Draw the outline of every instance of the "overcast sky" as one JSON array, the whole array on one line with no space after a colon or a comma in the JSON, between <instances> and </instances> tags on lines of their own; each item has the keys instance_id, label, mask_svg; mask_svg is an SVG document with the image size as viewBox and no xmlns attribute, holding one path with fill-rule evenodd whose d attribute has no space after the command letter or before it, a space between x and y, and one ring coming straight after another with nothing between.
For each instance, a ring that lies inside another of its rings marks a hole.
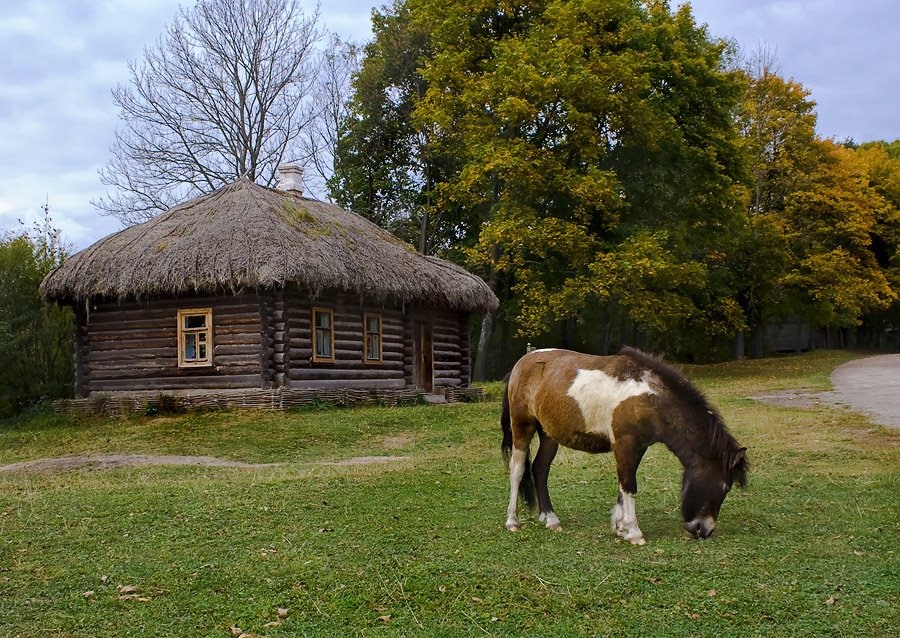
<instances>
[{"instance_id":1,"label":"overcast sky","mask_svg":"<svg viewBox=\"0 0 900 638\"><path fill-rule=\"evenodd\" d=\"M48 201L54 219L68 241L80 249L119 228L118 221L100 215L90 202L105 192L96 172L106 163L118 117L110 93L117 84L128 82L127 61L139 59L145 45L153 43L175 15L179 0L0 0L0 231L19 228L19 219L29 225L41 216L40 206ZM850 137L859 142L900 137L900 0L692 0L696 20L708 24L712 36L734 38L748 52L762 44L776 52L783 75L803 83L817 103L819 136L841 140ZM346 38L362 41L371 37L370 14L374 3L361 0L322 0L322 25Z\"/></svg>"}]
</instances>

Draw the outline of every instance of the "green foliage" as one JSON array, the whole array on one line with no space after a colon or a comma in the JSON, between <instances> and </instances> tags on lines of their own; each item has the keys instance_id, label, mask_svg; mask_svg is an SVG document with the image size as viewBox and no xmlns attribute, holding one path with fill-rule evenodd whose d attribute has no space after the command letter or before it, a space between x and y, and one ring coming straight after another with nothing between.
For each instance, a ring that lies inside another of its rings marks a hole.
<instances>
[{"instance_id":1,"label":"green foliage","mask_svg":"<svg viewBox=\"0 0 900 638\"><path fill-rule=\"evenodd\" d=\"M44 228L38 228L34 238L25 233L0 238L0 417L8 416L41 399L71 396L73 379L72 313L70 309L43 302L38 291L43 277L59 265L66 254L58 234L49 224L49 212Z\"/></svg>"},{"instance_id":2,"label":"green foliage","mask_svg":"<svg viewBox=\"0 0 900 638\"><path fill-rule=\"evenodd\" d=\"M761 51L743 69L734 66L734 51L695 22L688 4L673 10L669 2L566 0L514 3L497 0L397 0L374 15L374 36L356 80L351 117L346 121L331 191L338 201L416 243L423 252L441 251L482 273L501 298L498 329L510 338L558 342L563 324L569 347L573 319L588 332L599 318L604 335L585 338L604 352L641 335L649 347L708 359L717 343L749 330L756 335L753 354L762 355L762 328L777 317L802 316L814 324L848 327L892 311L900 286L900 142L849 145L839 150L815 137L815 103L801 83L778 76L773 56Z\"/></svg>"},{"instance_id":3,"label":"green foliage","mask_svg":"<svg viewBox=\"0 0 900 638\"><path fill-rule=\"evenodd\" d=\"M809 318L825 326L856 326L863 316L889 307L898 298L871 248L879 220L894 219L887 226L896 228L897 210L872 186L865 166L856 151L822 142L822 159L811 175L809 187L795 191L788 200L785 213L795 233L792 242L797 262L785 280L800 295Z\"/></svg>"}]
</instances>

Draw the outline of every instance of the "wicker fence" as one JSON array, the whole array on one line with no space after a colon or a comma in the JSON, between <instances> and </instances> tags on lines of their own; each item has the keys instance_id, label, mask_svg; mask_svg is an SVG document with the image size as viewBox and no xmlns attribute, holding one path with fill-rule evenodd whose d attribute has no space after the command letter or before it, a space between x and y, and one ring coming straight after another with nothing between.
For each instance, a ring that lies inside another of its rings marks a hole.
<instances>
[{"instance_id":1,"label":"wicker fence","mask_svg":"<svg viewBox=\"0 0 900 638\"><path fill-rule=\"evenodd\" d=\"M159 392L96 393L87 398L56 400L53 408L59 413L126 416L136 414L149 414L207 408L220 409L235 408L280 411L307 406L410 405L425 403L426 394L417 389L387 390L355 389L328 390L279 388L272 390L251 389L243 390L180 391L171 393ZM446 388L444 396L446 402L470 402L482 400L484 396L481 388L454 388Z\"/></svg>"}]
</instances>

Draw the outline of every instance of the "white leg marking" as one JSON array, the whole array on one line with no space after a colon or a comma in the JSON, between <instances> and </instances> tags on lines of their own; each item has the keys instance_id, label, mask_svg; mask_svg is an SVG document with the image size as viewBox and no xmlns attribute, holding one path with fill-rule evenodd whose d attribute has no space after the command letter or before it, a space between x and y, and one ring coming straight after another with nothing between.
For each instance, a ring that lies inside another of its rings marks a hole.
<instances>
[{"instance_id":1,"label":"white leg marking","mask_svg":"<svg viewBox=\"0 0 900 638\"><path fill-rule=\"evenodd\" d=\"M621 503L617 502L612 511L611 520L611 525L613 532L617 533L617 534L624 531L624 512Z\"/></svg>"},{"instance_id":2,"label":"white leg marking","mask_svg":"<svg viewBox=\"0 0 900 638\"><path fill-rule=\"evenodd\" d=\"M544 513L542 512L539 517L540 521L545 523L545 526L549 529L556 531L562 531L562 528L558 518L553 511Z\"/></svg>"},{"instance_id":3,"label":"white leg marking","mask_svg":"<svg viewBox=\"0 0 900 638\"><path fill-rule=\"evenodd\" d=\"M612 520L614 529L619 536L633 544L642 545L646 542L640 529L636 517L634 495L626 492L620 486L621 502L617 504L613 511Z\"/></svg>"},{"instance_id":4,"label":"white leg marking","mask_svg":"<svg viewBox=\"0 0 900 638\"><path fill-rule=\"evenodd\" d=\"M510 476L510 497L507 514L506 528L511 531L517 531L519 528L519 523L517 517L517 502L519 485L524 475L526 451L513 448L510 460L509 472Z\"/></svg>"}]
</instances>

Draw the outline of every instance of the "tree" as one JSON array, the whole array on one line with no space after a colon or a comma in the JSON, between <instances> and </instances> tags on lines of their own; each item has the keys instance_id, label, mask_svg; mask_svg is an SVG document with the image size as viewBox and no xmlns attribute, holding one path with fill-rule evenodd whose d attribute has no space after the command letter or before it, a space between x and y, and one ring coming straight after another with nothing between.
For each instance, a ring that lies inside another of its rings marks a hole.
<instances>
[{"instance_id":1,"label":"tree","mask_svg":"<svg viewBox=\"0 0 900 638\"><path fill-rule=\"evenodd\" d=\"M795 313L787 303L784 282L793 260L789 245L792 227L784 212L788 200L796 191L807 189L812 167L817 165L821 157L815 132L816 116L809 92L797 82L780 78L774 53L761 46L738 71L744 88L738 119L748 171L749 196L745 205L746 221L733 237L727 259L728 267L734 278L733 285L751 335L750 354L756 358L764 355L763 331L766 323L778 315ZM744 354L744 336L742 331L737 334L734 355L739 358Z\"/></svg>"},{"instance_id":2,"label":"tree","mask_svg":"<svg viewBox=\"0 0 900 638\"><path fill-rule=\"evenodd\" d=\"M886 309L899 297L888 281L888 269L880 264L873 246L873 237L896 235L898 224L896 208L873 186L868 166L858 152L826 141L819 143L821 159L812 171L808 188L797 190L788 198L785 213L792 229L792 248L796 261L786 280L800 301L798 305L809 320L829 327L849 327L858 325L866 315ZM886 266L897 261L896 244Z\"/></svg>"},{"instance_id":3,"label":"tree","mask_svg":"<svg viewBox=\"0 0 900 638\"><path fill-rule=\"evenodd\" d=\"M460 168L435 188L441 208L462 207L482 222L478 239L469 256L491 276L498 271L513 277L521 329L531 336L608 298L595 276L640 231L656 237L661 258L676 271L710 274L688 293L695 311L684 317L685 325L716 333L735 330L743 323L730 300L731 291L714 278L718 243L739 222L742 156L733 117L741 91L736 76L724 68L724 44L710 41L685 6L673 14L664 2L547 2L512 5L485 0L476 4L450 1L421 7L417 17L432 24L432 53L420 72L427 83L425 98L416 105L415 119L441 132L434 140L437 156L456 154ZM643 322L652 306L664 317L668 289L649 290L634 280L621 282L623 289L648 290L643 301L630 297L635 320ZM642 269L619 269L617 276L633 276L652 286L678 285L680 277L647 277ZM483 361L487 330L483 330L477 361Z\"/></svg>"},{"instance_id":4,"label":"tree","mask_svg":"<svg viewBox=\"0 0 900 638\"><path fill-rule=\"evenodd\" d=\"M23 231L17 234L0 237L0 418L9 416L41 398L53 398L71 395L73 379L72 313L70 309L42 302L39 287L43 277L59 265L66 255L66 248L57 229L52 227L49 207L44 205L45 221L30 233Z\"/></svg>"},{"instance_id":5,"label":"tree","mask_svg":"<svg viewBox=\"0 0 900 638\"><path fill-rule=\"evenodd\" d=\"M130 63L130 85L117 87L112 96L120 111L121 126L116 132L111 159L100 173L102 182L114 190L94 204L125 223L141 222L189 197L209 191L242 176L269 186L274 182L276 165L297 153L300 134L314 116L308 98L315 74L312 65L318 13L305 17L298 0L199 0L192 10L182 10L157 43L145 49L143 61Z\"/></svg>"},{"instance_id":6,"label":"tree","mask_svg":"<svg viewBox=\"0 0 900 638\"><path fill-rule=\"evenodd\" d=\"M439 209L434 206L434 186L452 172L452 158L435 158L432 140L433 135L428 125L421 126L413 120L414 109L425 93L426 83L420 72L431 54L431 26L413 18L420 8L411 3L396 0L393 4L373 13L374 40L365 46L365 54L353 86L353 95L337 146L334 174L329 184L331 197L340 204L384 227L417 246L422 253L431 254L465 235L456 226L458 219L451 208Z\"/></svg>"},{"instance_id":7,"label":"tree","mask_svg":"<svg viewBox=\"0 0 900 638\"><path fill-rule=\"evenodd\" d=\"M303 155L307 158L315 174L304 183L311 187L314 179L318 190L325 192L329 181L336 172L335 163L338 157L338 141L342 126L349 118L350 95L353 75L358 71L359 48L355 44L343 41L337 36L332 34L326 47L319 55L318 69L312 93L311 106L315 116L303 132L302 139Z\"/></svg>"}]
</instances>

